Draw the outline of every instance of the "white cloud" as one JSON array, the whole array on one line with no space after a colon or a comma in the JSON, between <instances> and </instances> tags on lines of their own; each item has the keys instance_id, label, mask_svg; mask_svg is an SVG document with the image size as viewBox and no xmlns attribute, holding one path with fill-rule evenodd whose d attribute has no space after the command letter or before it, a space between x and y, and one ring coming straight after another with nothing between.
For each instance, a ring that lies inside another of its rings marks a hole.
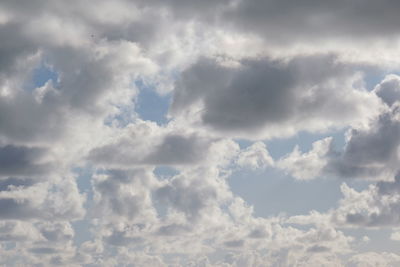
<instances>
[{"instance_id":1,"label":"white cloud","mask_svg":"<svg viewBox=\"0 0 400 267\"><path fill-rule=\"evenodd\" d=\"M400 260L400 256L394 253L390 253L384 252L380 253L374 252L365 252L367 253L362 253L355 255L350 258L350 262L354 264L358 267L380 266L385 267L393 266L399 264Z\"/></svg>"},{"instance_id":2,"label":"white cloud","mask_svg":"<svg viewBox=\"0 0 400 267\"><path fill-rule=\"evenodd\" d=\"M400 241L400 233L399 231L395 231L390 235L390 239L396 241Z\"/></svg>"},{"instance_id":3,"label":"white cloud","mask_svg":"<svg viewBox=\"0 0 400 267\"><path fill-rule=\"evenodd\" d=\"M324 168L328 162L327 155L330 152L332 144L332 138L325 138L325 139L314 142L311 150L303 154L299 151L299 147L297 145L292 152L279 160L277 164L278 167L288 172L294 177L298 179L304 180L311 179L317 177L322 174Z\"/></svg>"},{"instance_id":4,"label":"white cloud","mask_svg":"<svg viewBox=\"0 0 400 267\"><path fill-rule=\"evenodd\" d=\"M271 166L273 166L274 162L274 161L271 156L270 156L266 146L263 142L256 142L240 152L238 156L237 163L239 166L243 167L247 167L251 169L262 169Z\"/></svg>"},{"instance_id":5,"label":"white cloud","mask_svg":"<svg viewBox=\"0 0 400 267\"><path fill-rule=\"evenodd\" d=\"M367 190L357 191L342 183L341 189L343 194L343 199L340 200L338 208L332 212L332 217L333 221L340 224L344 224L356 226L376 227L385 226L396 226L399 222L399 218L398 213L400 196L397 187L397 178L395 182L381 182L375 185L370 185ZM395 190L388 192L386 189L385 189L387 185Z\"/></svg>"}]
</instances>

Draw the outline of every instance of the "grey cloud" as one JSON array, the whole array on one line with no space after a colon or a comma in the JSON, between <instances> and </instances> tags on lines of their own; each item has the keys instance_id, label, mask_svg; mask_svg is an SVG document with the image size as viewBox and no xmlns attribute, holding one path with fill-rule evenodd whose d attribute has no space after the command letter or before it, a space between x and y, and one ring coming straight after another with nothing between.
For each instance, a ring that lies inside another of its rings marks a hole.
<instances>
[{"instance_id":1,"label":"grey cloud","mask_svg":"<svg viewBox=\"0 0 400 267\"><path fill-rule=\"evenodd\" d=\"M348 213L346 216L346 222L350 224L355 225L370 227L377 227L392 226L397 225L400 221L400 216L397 215L400 211L400 206L398 203L396 204L389 205L378 211L370 214L356 213Z\"/></svg>"},{"instance_id":2,"label":"grey cloud","mask_svg":"<svg viewBox=\"0 0 400 267\"><path fill-rule=\"evenodd\" d=\"M218 16L227 6L233 2L232 0L210 0L200 1L192 0L188 1L182 0L166 0L168 1L152 0L148 1L144 0L138 0L139 5L149 5L151 6L168 8L178 19L192 20L194 19L207 20L213 22L219 19Z\"/></svg>"},{"instance_id":3,"label":"grey cloud","mask_svg":"<svg viewBox=\"0 0 400 267\"><path fill-rule=\"evenodd\" d=\"M115 185L122 184L128 184L135 180L136 177L139 176L145 175L145 173L139 170L128 170L130 171L125 170L113 169L108 169L106 172L109 176L110 179L108 181L110 186L110 190L114 190L115 186Z\"/></svg>"},{"instance_id":4,"label":"grey cloud","mask_svg":"<svg viewBox=\"0 0 400 267\"><path fill-rule=\"evenodd\" d=\"M18 12L20 16L21 15L25 15L26 16L30 14L29 11L33 12L37 14L39 14L37 13L44 10L42 8L44 4L49 4L53 1L41 0L33 0L28 2L21 0L11 1L13 0L6 0L1 2L1 7L6 9L7 11L11 11Z\"/></svg>"},{"instance_id":5,"label":"grey cloud","mask_svg":"<svg viewBox=\"0 0 400 267\"><path fill-rule=\"evenodd\" d=\"M377 183L377 186L381 195L391 195L396 193L400 193L400 172L398 172L394 179L395 180L390 182L386 181L381 181Z\"/></svg>"},{"instance_id":6,"label":"grey cloud","mask_svg":"<svg viewBox=\"0 0 400 267\"><path fill-rule=\"evenodd\" d=\"M120 188L122 185L115 183L111 180L104 180L106 181L98 182L95 186L96 190L99 192L102 198L99 208L104 209L107 207L109 207L111 211L117 215L126 217L130 220L138 216L139 212L142 207L142 203L143 201L141 196L137 196L129 194L123 194Z\"/></svg>"},{"instance_id":7,"label":"grey cloud","mask_svg":"<svg viewBox=\"0 0 400 267\"><path fill-rule=\"evenodd\" d=\"M389 0L377 2L372 0L362 1L325 1L303 0L294 2L287 0L270 0L268 1L258 0L240 1L238 5L228 10L225 15L227 22L245 31L250 31L262 35L270 42L283 43L293 42L293 41L310 43L317 40L342 39L350 38L356 41L356 38L398 36L398 32L395 26L400 22L396 12L400 7L397 1Z\"/></svg>"},{"instance_id":8,"label":"grey cloud","mask_svg":"<svg viewBox=\"0 0 400 267\"><path fill-rule=\"evenodd\" d=\"M135 2L139 7L150 8L166 8L179 20L196 20L206 24L210 24L216 27L228 28L235 32L252 33L263 37L266 41L278 44L287 44L293 42L311 43L328 39L339 40L351 39L357 41L363 38L388 38L398 36L397 25L400 21L397 15L397 11L400 6L395 0L386 0L378 2L370 0L360 2L355 0L349 1L341 0L332 2L309 0L302 0L294 2L287 0L245 0L233 1L229 0L209 1L187 1L177 0L161 1L157 0L147 1L140 0Z\"/></svg>"},{"instance_id":9,"label":"grey cloud","mask_svg":"<svg viewBox=\"0 0 400 267\"><path fill-rule=\"evenodd\" d=\"M24 27L21 23L11 23L4 25L0 25L0 36L5 36L8 38L3 38L0 47L0 80L3 76L10 75L15 69L17 62L25 57L33 54L39 50L38 46L34 42L24 35L23 31Z\"/></svg>"},{"instance_id":10,"label":"grey cloud","mask_svg":"<svg viewBox=\"0 0 400 267\"><path fill-rule=\"evenodd\" d=\"M243 71L236 74L227 88L215 88L214 94L208 95L204 99L206 111L203 115L202 120L206 124L226 130L248 129L252 130L257 128L266 123L273 123L286 120L294 114L295 110L293 105L286 105L295 101L295 91L291 90L294 86L294 75L290 72L280 71L280 67L271 62L271 66L268 61L264 66L263 62L251 62Z\"/></svg>"},{"instance_id":11,"label":"grey cloud","mask_svg":"<svg viewBox=\"0 0 400 267\"><path fill-rule=\"evenodd\" d=\"M370 0L360 2L355 0L349 1L322 2L313 0L301 0L294 3L288 0L245 0L235 1L229 0L209 1L194 1L172 0L164 1L154 0L148 1L139 0L135 1L120 1L128 7L137 8L143 11L162 10L172 14L175 20L191 21L195 20L218 27L224 28L228 27L234 31L251 32L263 37L270 42L285 43L296 41L306 42L310 43L317 40L350 38L354 40L364 37L385 37L398 36L397 25L399 21L397 14L399 4L394 0L386 0L378 2ZM19 15L30 16L29 11L33 10L37 14L44 12L37 7L45 5L48 9L66 16L61 10L65 10L65 4L51 1L31 1L36 4L28 4L18 1L14 3L6 1L3 6ZM96 21L84 11L79 11L80 19L96 28ZM74 2L69 6L78 5L83 9L88 6ZM93 5L93 2L89 1L88 5Z\"/></svg>"},{"instance_id":12,"label":"grey cloud","mask_svg":"<svg viewBox=\"0 0 400 267\"><path fill-rule=\"evenodd\" d=\"M226 247L233 248L238 248L243 247L245 243L244 240L232 240L224 242L224 244Z\"/></svg>"},{"instance_id":13,"label":"grey cloud","mask_svg":"<svg viewBox=\"0 0 400 267\"><path fill-rule=\"evenodd\" d=\"M237 70L230 69L220 66L212 60L202 59L184 73L181 80L177 85L171 109L173 114L178 113L196 100L203 100L205 105L205 110L202 117L203 122L212 126L226 130L235 130L243 128L250 128L251 130L259 127L266 122L272 122L285 119L294 111L291 105L282 105L285 99L294 101L294 94L291 94L290 89L293 85L293 77L280 70L279 65L273 62L248 62L243 69Z\"/></svg>"},{"instance_id":14,"label":"grey cloud","mask_svg":"<svg viewBox=\"0 0 400 267\"><path fill-rule=\"evenodd\" d=\"M33 144L31 143L52 143L61 139L75 130L77 122L82 123L86 119L90 119L93 125L99 124L111 111L113 105L133 104L129 101L134 97L135 89L127 90L131 87L129 78L133 77L132 68L143 70L148 66L150 61L140 59L135 64L123 58L118 58L118 53L136 53L138 57L140 52L133 43L120 41L104 47L104 51L100 56L94 51L87 47L75 47L69 46L55 47L39 44L41 51L41 59L47 62L58 75L58 85L49 83L39 90L30 91L20 87L26 72L31 72L35 66L32 66L18 74L18 82L9 82L10 77L0 80L2 84L9 86L12 93L10 97L0 97L0 136L8 142ZM117 100L110 100L113 96L121 93L123 91L124 97ZM32 52L24 57L33 56Z\"/></svg>"},{"instance_id":15,"label":"grey cloud","mask_svg":"<svg viewBox=\"0 0 400 267\"><path fill-rule=\"evenodd\" d=\"M0 201L0 219L4 219L29 220L33 219L54 220L68 220L79 219L85 214L82 206L83 202L83 198L72 185L64 182L64 183L54 186L50 192L44 192L39 189L40 186L47 188L45 184L39 184L12 191L1 192L5 196L1 196Z\"/></svg>"},{"instance_id":16,"label":"grey cloud","mask_svg":"<svg viewBox=\"0 0 400 267\"><path fill-rule=\"evenodd\" d=\"M150 45L158 36L162 34L162 28L166 26L161 21L156 25L155 21L163 20L161 19L163 18L157 17L153 14L146 14L141 21L134 21L122 26L118 24L117 25L109 24L104 23L104 24L99 23L96 27L96 30L100 31L101 37L105 37L111 41L125 40L137 43L145 47Z\"/></svg>"},{"instance_id":17,"label":"grey cloud","mask_svg":"<svg viewBox=\"0 0 400 267\"><path fill-rule=\"evenodd\" d=\"M328 164L325 168L325 171L334 173L340 177L378 177L388 171L390 176L397 172L399 159L398 150L400 143L400 125L399 121L395 119L397 112L397 107L390 112L383 113L377 120L373 122L369 129L365 130L352 130L350 138L346 145L344 152L338 156L331 152L332 154Z\"/></svg>"},{"instance_id":18,"label":"grey cloud","mask_svg":"<svg viewBox=\"0 0 400 267\"><path fill-rule=\"evenodd\" d=\"M51 92L47 95L46 99L48 99L47 103L40 104L35 101L34 97L26 92L21 92L15 97L10 99L6 98L0 98L0 137L20 143L33 143L46 140L47 142L51 142L55 139L61 136L64 125L59 122L65 122L65 115L62 114L62 108L57 106L58 100L53 96Z\"/></svg>"},{"instance_id":19,"label":"grey cloud","mask_svg":"<svg viewBox=\"0 0 400 267\"><path fill-rule=\"evenodd\" d=\"M307 252L318 253L328 252L331 250L328 247L324 246L315 245L310 247L307 250Z\"/></svg>"},{"instance_id":20,"label":"grey cloud","mask_svg":"<svg viewBox=\"0 0 400 267\"><path fill-rule=\"evenodd\" d=\"M43 223L38 225L39 230L43 236L47 239L47 241L55 243L61 243L66 242L73 239L74 233L74 232L70 224L66 222L56 222L54 223Z\"/></svg>"},{"instance_id":21,"label":"grey cloud","mask_svg":"<svg viewBox=\"0 0 400 267\"><path fill-rule=\"evenodd\" d=\"M167 184L159 188L155 193L155 197L160 204L167 204L179 211L183 212L190 221L195 221L200 218L203 210L209 205L217 200L217 190L212 185L208 184L206 180L202 181L201 179L192 179L178 176Z\"/></svg>"},{"instance_id":22,"label":"grey cloud","mask_svg":"<svg viewBox=\"0 0 400 267\"><path fill-rule=\"evenodd\" d=\"M92 181L94 192L94 205L90 213L94 218L102 218L115 223L116 221L120 222L127 221L146 224L151 222L154 219L155 213L152 206L150 194L154 184L153 178L150 172L144 169L138 169L136 170L108 170L105 174L101 174L95 177Z\"/></svg>"},{"instance_id":23,"label":"grey cloud","mask_svg":"<svg viewBox=\"0 0 400 267\"><path fill-rule=\"evenodd\" d=\"M55 167L50 163L40 163L47 151L47 149L34 147L33 148L27 147L7 145L7 146L0 147L0 176L28 176L41 175L45 174Z\"/></svg>"},{"instance_id":24,"label":"grey cloud","mask_svg":"<svg viewBox=\"0 0 400 267\"><path fill-rule=\"evenodd\" d=\"M33 218L40 216L41 212L29 203L28 199L23 201L17 199L11 198L1 198L0 201L0 218L3 219L19 219L21 220Z\"/></svg>"},{"instance_id":25,"label":"grey cloud","mask_svg":"<svg viewBox=\"0 0 400 267\"><path fill-rule=\"evenodd\" d=\"M194 135L188 137L177 135L167 135L161 144L155 147L155 151L151 152L143 161L151 164L160 165L172 165L176 164L180 165L191 164L200 162L205 159L206 153L210 144L203 139Z\"/></svg>"},{"instance_id":26,"label":"grey cloud","mask_svg":"<svg viewBox=\"0 0 400 267\"><path fill-rule=\"evenodd\" d=\"M53 254L57 253L57 250L53 248L47 247L36 247L38 248L34 248L30 249L30 251L36 254Z\"/></svg>"},{"instance_id":27,"label":"grey cloud","mask_svg":"<svg viewBox=\"0 0 400 267\"><path fill-rule=\"evenodd\" d=\"M253 230L249 233L248 237L257 239L266 238L270 235L265 228L266 227L259 227Z\"/></svg>"},{"instance_id":28,"label":"grey cloud","mask_svg":"<svg viewBox=\"0 0 400 267\"><path fill-rule=\"evenodd\" d=\"M400 101L400 77L392 74L385 77L385 79L375 87L374 91L382 100L390 106L392 106L396 101Z\"/></svg>"},{"instance_id":29,"label":"grey cloud","mask_svg":"<svg viewBox=\"0 0 400 267\"><path fill-rule=\"evenodd\" d=\"M339 207L332 212L332 221L340 225L344 225L370 227L389 227L398 225L400 222L400 209L398 181L398 176L394 182L379 182L375 185L371 185L366 189L358 192L344 184L341 188L344 197L341 199Z\"/></svg>"},{"instance_id":30,"label":"grey cloud","mask_svg":"<svg viewBox=\"0 0 400 267\"><path fill-rule=\"evenodd\" d=\"M105 238L106 242L112 245L117 246L126 246L132 243L143 243L144 241L144 239L140 237L133 237L127 236L127 233L123 231L113 231L111 235Z\"/></svg>"},{"instance_id":31,"label":"grey cloud","mask_svg":"<svg viewBox=\"0 0 400 267\"><path fill-rule=\"evenodd\" d=\"M129 141L129 137L120 140L113 144L109 144L93 149L89 154L89 159L96 163L111 166L121 166L128 167L134 165L184 165L197 164L205 160L210 144L210 140L194 135L186 136L172 133L161 137L157 137L152 141L149 135L150 143L140 142L139 138L133 138Z\"/></svg>"},{"instance_id":32,"label":"grey cloud","mask_svg":"<svg viewBox=\"0 0 400 267\"><path fill-rule=\"evenodd\" d=\"M400 211L400 204L398 200L400 191L399 180L399 156L398 151L400 144L400 131L398 117L398 106L394 105L391 110L384 112L366 128L355 130L353 128L343 151L336 151L331 145L327 151L324 147L314 146L312 151L297 157L297 161L306 155L319 155L318 159L320 162L314 166L318 169L318 176L332 175L341 178L366 178L378 180L375 185L371 185L365 190L358 192L350 188L345 184L341 187L344 198L340 200L338 208L332 212L332 221L341 225L347 225L369 227L384 227L398 225L400 221L399 213Z\"/></svg>"},{"instance_id":33,"label":"grey cloud","mask_svg":"<svg viewBox=\"0 0 400 267\"><path fill-rule=\"evenodd\" d=\"M375 203L370 203L373 205L377 205L378 209L371 213L359 212L349 212L346 217L347 222L351 224L357 225L372 226L370 227L379 226L384 226L397 225L400 221L400 202L396 201L389 202L385 202L382 198L388 197L392 197L399 196L400 192L400 173L398 173L393 181L389 182L385 181L381 181L376 184L376 192L372 192L375 194Z\"/></svg>"},{"instance_id":34,"label":"grey cloud","mask_svg":"<svg viewBox=\"0 0 400 267\"><path fill-rule=\"evenodd\" d=\"M346 221L351 224L367 224L368 218L365 216L361 214L357 213L346 214Z\"/></svg>"},{"instance_id":35,"label":"grey cloud","mask_svg":"<svg viewBox=\"0 0 400 267\"><path fill-rule=\"evenodd\" d=\"M360 96L371 104L369 112L374 113L379 105L378 99L374 95L354 89L350 82L356 73L354 67L337 62L337 58L333 55L313 55L293 58L287 62L265 58L261 59L242 60L239 67L225 67L210 59L201 59L182 74L182 78L177 82L171 107L170 113L175 116L183 115L194 103L200 103L205 107L199 110L202 123L219 131L248 137L269 129L283 128L283 132L295 129L319 128L323 129L334 126L340 126L357 118L367 116L365 103L360 101Z\"/></svg>"},{"instance_id":36,"label":"grey cloud","mask_svg":"<svg viewBox=\"0 0 400 267\"><path fill-rule=\"evenodd\" d=\"M110 61L114 60L107 54L94 60L90 57L93 52L85 49L67 48L56 48L49 51L47 55L54 65L55 70L59 72L60 76L60 81L57 87L58 91L61 95L59 96L61 103L69 108L86 113L97 115L103 115L104 109L104 97L114 85L118 83L116 79L117 74L111 70Z\"/></svg>"},{"instance_id":37,"label":"grey cloud","mask_svg":"<svg viewBox=\"0 0 400 267\"><path fill-rule=\"evenodd\" d=\"M0 191L5 191L9 190L10 187L17 187L21 186L24 187L28 187L33 185L38 182L36 179L26 178L22 178L8 177L10 178L1 179L0 182Z\"/></svg>"},{"instance_id":38,"label":"grey cloud","mask_svg":"<svg viewBox=\"0 0 400 267\"><path fill-rule=\"evenodd\" d=\"M398 119L400 109L398 104L394 104L388 109L383 109L381 114L374 119L370 120L367 127L355 127L348 130L346 143L343 149L336 149L332 144L332 138L328 138L314 142L313 147L308 153L300 153L297 148L290 154L278 161L278 166L283 169L289 172L295 177L299 179L310 179L320 176L328 175L343 178L366 178L378 180L381 179L390 179L399 171L399 155L398 150L400 146L400 123Z\"/></svg>"},{"instance_id":39,"label":"grey cloud","mask_svg":"<svg viewBox=\"0 0 400 267\"><path fill-rule=\"evenodd\" d=\"M171 224L169 225L162 226L158 229L157 234L162 235L170 236L171 235L180 235L188 232L193 229L185 225L175 224Z\"/></svg>"}]
</instances>

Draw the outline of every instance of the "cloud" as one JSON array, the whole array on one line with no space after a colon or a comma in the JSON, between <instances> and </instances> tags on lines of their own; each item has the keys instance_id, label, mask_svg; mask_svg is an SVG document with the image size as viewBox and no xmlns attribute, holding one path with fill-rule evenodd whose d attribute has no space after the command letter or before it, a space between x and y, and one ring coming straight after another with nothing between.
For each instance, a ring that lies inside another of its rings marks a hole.
<instances>
[{"instance_id":1,"label":"cloud","mask_svg":"<svg viewBox=\"0 0 400 267\"><path fill-rule=\"evenodd\" d=\"M17 241L17 242L36 241L42 239L41 235L37 228L34 227L34 226L27 222L18 221L14 221L10 220L12 221L2 221L0 225L0 240L4 242L5 241L10 242Z\"/></svg>"},{"instance_id":2,"label":"cloud","mask_svg":"<svg viewBox=\"0 0 400 267\"><path fill-rule=\"evenodd\" d=\"M20 147L8 145L0 148L0 176L13 176L42 175L48 172L52 169L54 169L54 164L47 162L43 162L43 158L45 157L47 150L42 148L38 148Z\"/></svg>"},{"instance_id":3,"label":"cloud","mask_svg":"<svg viewBox=\"0 0 400 267\"><path fill-rule=\"evenodd\" d=\"M229 139L218 138L208 134L195 131L181 127L174 127L174 125L160 126L153 122L140 120L135 123L131 123L122 129L113 129L109 138L104 138L102 144L89 151L87 159L92 162L100 166L128 169L137 166L169 166L180 169L209 164L210 165L226 164L232 160L238 152L239 148L235 142Z\"/></svg>"},{"instance_id":4,"label":"cloud","mask_svg":"<svg viewBox=\"0 0 400 267\"><path fill-rule=\"evenodd\" d=\"M190 120L205 126L223 134L229 134L233 136L251 138L264 138L280 136L289 136L299 130L316 131L321 131L336 127L341 127L368 119L376 115L380 107L380 102L376 96L362 89L353 87L357 75L351 68L338 62L333 55L314 55L294 58L286 62L272 59L242 60L239 67L226 67L211 59L201 59L183 73L182 78L177 82L170 111L171 116L188 116Z\"/></svg>"},{"instance_id":5,"label":"cloud","mask_svg":"<svg viewBox=\"0 0 400 267\"><path fill-rule=\"evenodd\" d=\"M398 120L396 119L397 109L395 109L391 112L385 113L380 116L377 121L373 122L369 130L363 131L352 130L350 138L346 145L345 151L342 157L337 162L335 159L327 169L333 168L333 171L338 171L340 175L344 177L349 176L365 176L369 177L378 176L387 172L389 176L393 176L397 170L398 155L397 151L399 144L399 129L400 131Z\"/></svg>"},{"instance_id":6,"label":"cloud","mask_svg":"<svg viewBox=\"0 0 400 267\"><path fill-rule=\"evenodd\" d=\"M398 191L387 192L386 190L387 186L397 187L397 177L395 182L378 183L375 185L371 185L366 189L359 192L351 188L347 184L342 184L341 189L343 196L339 203L339 207L333 211L332 216L333 221L339 224L345 224L354 226L377 227L394 226L399 223L398 211L400 207L398 199L400 195Z\"/></svg>"},{"instance_id":7,"label":"cloud","mask_svg":"<svg viewBox=\"0 0 400 267\"><path fill-rule=\"evenodd\" d=\"M187 177L182 176L180 177L176 177L169 183L159 188L155 193L156 199L162 203L167 203L172 207L184 213L190 221L197 220L203 213L207 206L215 204L217 200L218 195L215 187L207 183L210 182L205 179L195 179L191 180Z\"/></svg>"},{"instance_id":8,"label":"cloud","mask_svg":"<svg viewBox=\"0 0 400 267\"><path fill-rule=\"evenodd\" d=\"M272 166L274 165L274 161L272 157L270 155L265 144L262 142L255 142L250 146L240 152L238 156L237 163L239 166L243 167L247 167L251 169L262 169L266 167Z\"/></svg>"},{"instance_id":9,"label":"cloud","mask_svg":"<svg viewBox=\"0 0 400 267\"><path fill-rule=\"evenodd\" d=\"M207 143L197 139L193 136L188 138L182 136L176 135L170 135L165 137L162 143L157 147L155 152L151 153L144 161L146 161L158 165L179 164L192 163L200 161L204 156L205 149L207 149Z\"/></svg>"},{"instance_id":10,"label":"cloud","mask_svg":"<svg viewBox=\"0 0 400 267\"><path fill-rule=\"evenodd\" d=\"M342 183L341 190L343 196L338 202L336 207L331 209L324 213L312 211L307 215L303 215L293 216L287 219L285 223L304 225L331 225L332 227L351 228L359 228L357 229L368 228L377 229L387 227L394 227L399 224L400 219L398 213L400 207L399 196L400 198L399 178L398 174L393 181L380 181L374 184L370 184L366 189L361 190L357 190L351 187L347 183ZM369 242L369 238L365 235L362 241ZM397 232L393 232L393 238L395 238Z\"/></svg>"},{"instance_id":11,"label":"cloud","mask_svg":"<svg viewBox=\"0 0 400 267\"><path fill-rule=\"evenodd\" d=\"M329 158L328 156L332 149L332 138L329 137L322 140L317 141L312 144L312 149L305 153L301 153L298 146L295 147L293 151L289 154L280 159L277 164L278 168L280 168L290 173L294 177L298 179L305 180L314 178L320 176L324 167L328 164Z\"/></svg>"},{"instance_id":12,"label":"cloud","mask_svg":"<svg viewBox=\"0 0 400 267\"><path fill-rule=\"evenodd\" d=\"M0 265L71 266L93 265L98 266L238 266L337 266L353 263L362 266L364 256L372 263L395 265L398 255L387 253L367 253L354 245L355 239L339 228L398 226L398 140L399 76L387 75L371 92L371 79L384 73L396 73L398 32L397 4L392 1L358 3L345 1L318 3L302 0L295 4L287 1L240 1L126 0L52 1L44 0L16 1L0 3L0 199ZM310 215L258 217L257 209L234 193L229 176L240 167L260 171L266 168L279 168L302 180L324 175L373 178L377 182L358 192L346 185L342 185L343 199L326 213L314 212ZM295 136L299 132L318 133L350 128L343 151L336 151L330 138L315 142L310 151L304 153L298 148L283 158L274 160L270 155L264 141ZM142 119L136 104L141 102L141 90L151 90L171 100L167 122L162 125ZM53 77L41 77L40 69L50 69ZM240 150L239 144L254 141L250 146Z\"/></svg>"},{"instance_id":13,"label":"cloud","mask_svg":"<svg viewBox=\"0 0 400 267\"><path fill-rule=\"evenodd\" d=\"M287 42L298 42L309 43L330 40L344 40L351 38L352 40L374 38L392 38L399 35L394 26L399 21L394 11L399 7L398 3L389 0L378 3L374 1L365 1L362 3L355 1L337 1L333 3L304 0L297 2L295 6L291 1L281 1L275 0L266 2L259 0L251 0L249 1L238 1L236 5L225 12L225 18L234 25L235 29L239 28L244 31L248 31L262 36L271 42L275 42L279 44ZM376 18L376 20L371 20L371 18Z\"/></svg>"},{"instance_id":14,"label":"cloud","mask_svg":"<svg viewBox=\"0 0 400 267\"><path fill-rule=\"evenodd\" d=\"M58 180L57 183L43 182L27 186L8 186L6 190L0 192L0 204L2 208L0 212L0 218L5 219L19 219L26 220L34 218L48 220L50 219L65 220L79 219L84 215L85 211L83 208L84 197L79 192L74 181L67 177L62 180Z\"/></svg>"},{"instance_id":15,"label":"cloud","mask_svg":"<svg viewBox=\"0 0 400 267\"><path fill-rule=\"evenodd\" d=\"M99 217L111 222L138 221L138 223L151 223L155 218L155 211L152 205L150 191L156 184L152 175L148 170L143 169L125 171L121 170L110 170L103 174L96 175L93 180L94 198L93 217Z\"/></svg>"},{"instance_id":16,"label":"cloud","mask_svg":"<svg viewBox=\"0 0 400 267\"><path fill-rule=\"evenodd\" d=\"M311 179L321 175L330 176L334 176L342 178L365 178L378 180L381 179L392 179L398 171L399 154L398 151L400 143L399 105L398 105L395 92L397 84L396 82L397 76L389 75L379 84L375 87L374 92L386 102L390 107L381 111L381 114L375 118L371 119L367 125L355 127L348 130L346 142L343 150L337 150L331 145L332 139L330 138L314 142L313 147L309 152L304 153L300 153L297 148L290 154L280 159L278 166L288 171L295 177L301 179ZM391 93L390 102L387 102L387 93ZM310 166L305 169L304 166Z\"/></svg>"},{"instance_id":17,"label":"cloud","mask_svg":"<svg viewBox=\"0 0 400 267\"><path fill-rule=\"evenodd\" d=\"M398 264L400 261L400 256L394 253L390 253L384 252L380 253L376 252L365 252L367 253L362 253L355 255L350 258L349 262L355 264L355 266L363 267L366 266L366 267L371 266L392 266Z\"/></svg>"},{"instance_id":18,"label":"cloud","mask_svg":"<svg viewBox=\"0 0 400 267\"><path fill-rule=\"evenodd\" d=\"M20 23L9 23L0 27L0 35L9 37L2 44L0 51L0 59L1 57L0 66L0 76L3 80L7 74L9 75L14 72L17 68L19 61L23 60L27 56L33 54L37 52L38 48L33 41L26 37L23 33L23 25Z\"/></svg>"},{"instance_id":19,"label":"cloud","mask_svg":"<svg viewBox=\"0 0 400 267\"><path fill-rule=\"evenodd\" d=\"M400 233L398 231L394 231L390 236L390 239L396 241L400 241Z\"/></svg>"},{"instance_id":20,"label":"cloud","mask_svg":"<svg viewBox=\"0 0 400 267\"><path fill-rule=\"evenodd\" d=\"M129 126L122 133L120 138L112 141L112 143L97 147L89 153L89 160L101 164L112 166L123 166L128 167L134 165L184 165L197 164L204 161L209 150L212 141L208 138L201 137L195 134L188 134L180 133L161 128L152 123L143 122Z\"/></svg>"},{"instance_id":21,"label":"cloud","mask_svg":"<svg viewBox=\"0 0 400 267\"><path fill-rule=\"evenodd\" d=\"M386 76L374 89L374 91L384 102L390 106L392 106L395 102L400 101L400 77L396 75L392 74Z\"/></svg>"}]
</instances>

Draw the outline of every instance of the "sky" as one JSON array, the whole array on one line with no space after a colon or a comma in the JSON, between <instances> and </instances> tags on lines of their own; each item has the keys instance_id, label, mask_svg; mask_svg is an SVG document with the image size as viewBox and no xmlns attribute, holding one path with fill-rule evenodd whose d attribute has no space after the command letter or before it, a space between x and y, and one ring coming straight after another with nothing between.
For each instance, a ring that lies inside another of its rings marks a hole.
<instances>
[{"instance_id":1,"label":"sky","mask_svg":"<svg viewBox=\"0 0 400 267\"><path fill-rule=\"evenodd\" d=\"M85 0L0 0L0 266L42 266L229 267L298 267L303 266L388 267L400 266L400 33L400 2L393 0L340 0L336 1L290 0Z\"/></svg>"}]
</instances>

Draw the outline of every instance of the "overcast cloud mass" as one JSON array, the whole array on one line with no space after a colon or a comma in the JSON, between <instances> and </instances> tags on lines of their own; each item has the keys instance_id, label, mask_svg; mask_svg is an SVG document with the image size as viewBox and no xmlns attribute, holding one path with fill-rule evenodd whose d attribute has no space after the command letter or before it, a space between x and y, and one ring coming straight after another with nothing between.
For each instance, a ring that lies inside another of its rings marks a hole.
<instances>
[{"instance_id":1,"label":"overcast cloud mass","mask_svg":"<svg viewBox=\"0 0 400 267\"><path fill-rule=\"evenodd\" d=\"M359 267L376 266L383 267L400 266L400 1L342 0L335 1L289 0L113 0L0 0L0 266L26 266L263 267L338 266Z\"/></svg>"}]
</instances>

